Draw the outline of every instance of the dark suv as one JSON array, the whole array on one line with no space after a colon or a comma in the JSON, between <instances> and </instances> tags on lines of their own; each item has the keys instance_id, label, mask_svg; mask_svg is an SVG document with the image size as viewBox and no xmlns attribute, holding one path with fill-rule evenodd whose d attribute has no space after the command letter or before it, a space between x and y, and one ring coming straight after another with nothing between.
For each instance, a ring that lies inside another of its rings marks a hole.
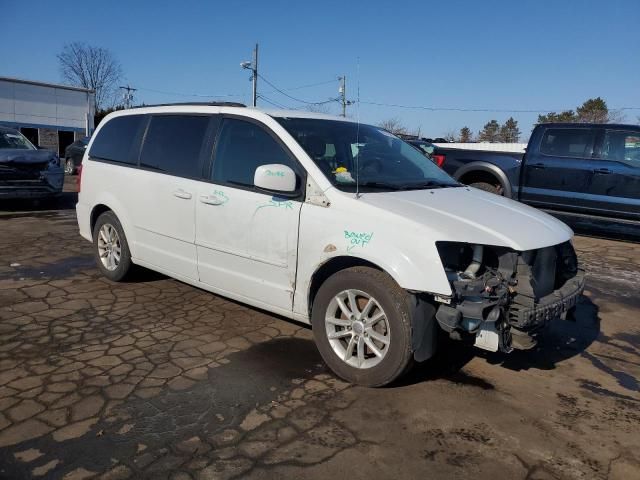
<instances>
[{"instance_id":1,"label":"dark suv","mask_svg":"<svg viewBox=\"0 0 640 480\"><path fill-rule=\"evenodd\" d=\"M82 159L90 139L90 137L86 136L69 145L65 150L64 170L67 175L74 175L82 162Z\"/></svg>"},{"instance_id":2,"label":"dark suv","mask_svg":"<svg viewBox=\"0 0 640 480\"><path fill-rule=\"evenodd\" d=\"M0 199L29 198L47 197L59 195L62 190L64 179L64 172L60 165L60 160L56 152L37 148L16 129L0 126Z\"/></svg>"}]
</instances>

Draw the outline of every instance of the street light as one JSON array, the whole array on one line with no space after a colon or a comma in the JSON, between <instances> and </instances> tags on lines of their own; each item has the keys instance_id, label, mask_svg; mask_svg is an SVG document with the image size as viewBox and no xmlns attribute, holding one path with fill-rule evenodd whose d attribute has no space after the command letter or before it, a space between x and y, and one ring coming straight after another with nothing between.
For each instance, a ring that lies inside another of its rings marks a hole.
<instances>
[{"instance_id":1,"label":"street light","mask_svg":"<svg viewBox=\"0 0 640 480\"><path fill-rule=\"evenodd\" d=\"M256 107L257 99L257 88L258 66L258 45L256 42L255 48L253 54L253 61L244 61L240 63L241 68L253 71L252 72L253 92L253 106Z\"/></svg>"}]
</instances>

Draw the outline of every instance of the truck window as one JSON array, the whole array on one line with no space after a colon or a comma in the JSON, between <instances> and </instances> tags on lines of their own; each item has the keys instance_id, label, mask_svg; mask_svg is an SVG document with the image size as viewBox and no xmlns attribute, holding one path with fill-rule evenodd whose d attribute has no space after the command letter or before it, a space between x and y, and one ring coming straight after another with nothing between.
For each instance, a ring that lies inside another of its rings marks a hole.
<instances>
[{"instance_id":1,"label":"truck window","mask_svg":"<svg viewBox=\"0 0 640 480\"><path fill-rule=\"evenodd\" d=\"M261 127L253 123L235 119L224 119L223 124L217 144L212 177L212 181L220 183L253 187L255 170L261 165L274 164L284 164L297 171L297 167L289 155L273 137Z\"/></svg>"},{"instance_id":2,"label":"truck window","mask_svg":"<svg viewBox=\"0 0 640 480\"><path fill-rule=\"evenodd\" d=\"M137 157L136 153L137 149L135 143L141 128L146 124L146 117L142 115L128 115L114 118L106 123L99 131L92 145L89 156L93 158L133 165L137 165Z\"/></svg>"},{"instance_id":3,"label":"truck window","mask_svg":"<svg viewBox=\"0 0 640 480\"><path fill-rule=\"evenodd\" d=\"M590 157L594 134L592 129L587 129L557 128L559 129L550 128L544 133L540 148L540 152L546 155L560 157Z\"/></svg>"},{"instance_id":4,"label":"truck window","mask_svg":"<svg viewBox=\"0 0 640 480\"><path fill-rule=\"evenodd\" d=\"M637 167L640 167L640 132L636 131L612 130L606 130L604 135L601 158L605 160L618 161L632 164Z\"/></svg>"},{"instance_id":5,"label":"truck window","mask_svg":"<svg viewBox=\"0 0 640 480\"><path fill-rule=\"evenodd\" d=\"M145 138L140 158L140 166L149 169L182 177L195 178L201 177L202 168L200 163L201 153L210 117L201 115L153 115L151 119Z\"/></svg>"}]
</instances>

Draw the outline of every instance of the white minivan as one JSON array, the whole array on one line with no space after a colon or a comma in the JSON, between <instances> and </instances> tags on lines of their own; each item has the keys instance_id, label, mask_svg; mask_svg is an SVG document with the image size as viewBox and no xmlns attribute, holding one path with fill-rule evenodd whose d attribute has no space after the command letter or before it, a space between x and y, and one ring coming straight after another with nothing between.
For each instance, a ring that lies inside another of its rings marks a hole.
<instances>
[{"instance_id":1,"label":"white minivan","mask_svg":"<svg viewBox=\"0 0 640 480\"><path fill-rule=\"evenodd\" d=\"M311 325L322 358L338 376L360 385L379 386L395 380L415 361L424 361L435 353L439 332L491 351L532 348L541 329L550 322L570 316L585 285L571 242L572 230L553 217L519 203L457 183L411 145L380 128L344 118L297 111L263 111L238 104L175 104L114 112L104 119L90 142L83 161L77 216L81 235L92 242L99 269L111 280L120 281L138 264L203 289Z\"/></svg>"}]
</instances>

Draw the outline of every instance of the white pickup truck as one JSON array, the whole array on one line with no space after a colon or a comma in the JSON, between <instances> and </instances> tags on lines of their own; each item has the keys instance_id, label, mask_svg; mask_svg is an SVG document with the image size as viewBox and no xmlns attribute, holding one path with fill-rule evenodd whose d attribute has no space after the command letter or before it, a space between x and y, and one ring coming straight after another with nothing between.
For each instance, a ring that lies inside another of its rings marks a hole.
<instances>
[{"instance_id":1,"label":"white pickup truck","mask_svg":"<svg viewBox=\"0 0 640 480\"><path fill-rule=\"evenodd\" d=\"M203 289L312 325L315 341L326 363L340 376L352 382L372 386L386 385L404 373L414 360L423 361L435 353L438 329L489 350L527 349L535 345L535 335L548 323L569 315L585 283L571 244L572 232L563 223L533 208L458 183L408 144L381 129L342 118L295 111L266 112L234 104L195 105L191 104L130 109L108 115L96 131L83 158L77 215L81 236L92 242L98 267L110 280L122 280L135 264L147 267Z\"/></svg>"}]
</instances>

